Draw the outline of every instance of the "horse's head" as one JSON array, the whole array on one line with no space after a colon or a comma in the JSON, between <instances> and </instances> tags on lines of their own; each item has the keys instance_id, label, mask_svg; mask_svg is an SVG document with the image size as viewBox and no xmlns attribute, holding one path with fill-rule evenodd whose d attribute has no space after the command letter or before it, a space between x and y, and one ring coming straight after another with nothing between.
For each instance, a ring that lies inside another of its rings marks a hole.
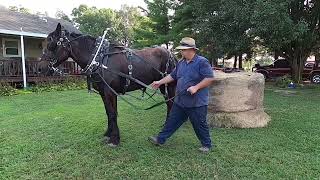
<instances>
[{"instance_id":1,"label":"horse's head","mask_svg":"<svg viewBox=\"0 0 320 180\"><path fill-rule=\"evenodd\" d=\"M52 68L55 68L65 61L70 57L71 51L70 42L68 38L70 33L66 30L65 30L63 26L59 23L54 31L47 36L47 50L44 51L44 53L41 58L43 60L49 60L50 63Z\"/></svg>"},{"instance_id":2,"label":"horse's head","mask_svg":"<svg viewBox=\"0 0 320 180\"><path fill-rule=\"evenodd\" d=\"M38 74L42 74L48 76L57 74L61 74L62 72L58 68L54 67L55 63L56 62L57 62L53 53L47 49L44 49L43 53L40 58L40 62L38 64Z\"/></svg>"}]
</instances>

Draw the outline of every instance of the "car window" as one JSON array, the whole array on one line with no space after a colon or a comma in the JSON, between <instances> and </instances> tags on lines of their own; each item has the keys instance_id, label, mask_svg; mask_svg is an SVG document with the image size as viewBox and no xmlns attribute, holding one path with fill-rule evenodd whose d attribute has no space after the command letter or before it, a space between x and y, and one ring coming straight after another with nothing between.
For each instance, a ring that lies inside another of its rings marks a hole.
<instances>
[{"instance_id":1,"label":"car window","mask_svg":"<svg viewBox=\"0 0 320 180\"><path fill-rule=\"evenodd\" d=\"M274 68L289 68L290 66L288 61L284 59L279 59L281 60L276 60L274 63Z\"/></svg>"},{"instance_id":2,"label":"car window","mask_svg":"<svg viewBox=\"0 0 320 180\"><path fill-rule=\"evenodd\" d=\"M314 66L314 64L312 63L306 63L305 66L305 68L313 68Z\"/></svg>"}]
</instances>

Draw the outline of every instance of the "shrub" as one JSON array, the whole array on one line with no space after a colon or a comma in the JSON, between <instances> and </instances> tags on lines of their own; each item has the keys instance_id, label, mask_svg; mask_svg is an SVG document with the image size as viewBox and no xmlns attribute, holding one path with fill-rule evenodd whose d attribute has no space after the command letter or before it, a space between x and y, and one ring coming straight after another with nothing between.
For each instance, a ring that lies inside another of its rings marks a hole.
<instances>
[{"instance_id":1,"label":"shrub","mask_svg":"<svg viewBox=\"0 0 320 180\"><path fill-rule=\"evenodd\" d=\"M288 87L288 85L292 82L293 82L290 76L289 75L285 75L285 76L280 77L276 79L275 84L277 87L284 88Z\"/></svg>"},{"instance_id":2,"label":"shrub","mask_svg":"<svg viewBox=\"0 0 320 180\"><path fill-rule=\"evenodd\" d=\"M16 95L17 93L17 89L16 89L13 87L8 83L0 82L0 96L9 96Z\"/></svg>"},{"instance_id":3,"label":"shrub","mask_svg":"<svg viewBox=\"0 0 320 180\"><path fill-rule=\"evenodd\" d=\"M40 82L34 85L30 86L27 91L23 90L19 90L15 88L8 83L0 82L0 96L10 96L20 94L27 94L33 92L45 92L56 91L75 90L86 89L87 85L85 79L81 78L67 77L65 80L57 82L58 81L54 81Z\"/></svg>"},{"instance_id":4,"label":"shrub","mask_svg":"<svg viewBox=\"0 0 320 180\"><path fill-rule=\"evenodd\" d=\"M61 82L52 82L54 81L42 82L37 84L31 87L30 90L33 92L44 92L57 91L74 90L85 89L87 86L86 81L82 78L78 78L68 77L68 78L64 80Z\"/></svg>"}]
</instances>

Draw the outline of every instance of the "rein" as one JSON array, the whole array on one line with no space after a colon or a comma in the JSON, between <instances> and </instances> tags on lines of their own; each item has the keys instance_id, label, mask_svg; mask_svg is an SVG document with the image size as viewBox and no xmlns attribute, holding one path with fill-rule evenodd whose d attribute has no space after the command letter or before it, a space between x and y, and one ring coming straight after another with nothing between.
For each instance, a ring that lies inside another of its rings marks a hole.
<instances>
[{"instance_id":1,"label":"rein","mask_svg":"<svg viewBox=\"0 0 320 180\"><path fill-rule=\"evenodd\" d=\"M131 106L138 110L149 110L161 105L170 101L174 101L172 100L178 96L182 95L187 89L181 91L175 95L175 96L168 99L155 104L147 108L141 108L135 105L129 101L124 98L124 97L119 94L108 84L100 73L98 73L99 76L105 85L117 96L122 100Z\"/></svg>"},{"instance_id":2,"label":"rein","mask_svg":"<svg viewBox=\"0 0 320 180\"><path fill-rule=\"evenodd\" d=\"M166 68L164 73L156 68L149 62L142 58L136 54L129 48L125 48L125 50L114 52L109 52L110 42L105 40L105 37L107 32L105 31L102 37L100 43L97 41L101 39L96 40L96 50L91 61L88 63L84 69L82 69L83 74L86 74L88 78L88 88L91 93L92 90L92 85L91 76L96 73L102 81L111 91L113 93L127 103L136 109L141 110L148 110L156 107L173 100L176 97L181 95L185 90L178 93L173 97L169 98L168 95L167 84L165 84L165 100L155 104L147 108L141 108L135 105L123 97L118 93L107 83L102 74L103 70L105 70L117 75L126 79L126 84L124 92L125 94L126 89L129 85L131 80L141 86L145 89L150 89L155 92L151 95L147 94L151 99L154 94L158 94L163 95L163 94L151 88L147 85L141 81L133 77L132 76L132 70L131 59L133 55L140 60L144 62L159 73L162 77L166 77L169 66L170 61L172 61L172 55L168 52L169 56L168 60L166 64ZM128 68L129 70L129 75L119 71L114 71L106 66L102 62L105 57L109 57L116 54L123 54L121 53L127 54L127 58L129 62ZM72 55L72 49L71 42L76 40L84 36L82 35L74 39L70 40L64 35L57 43L58 47L62 45L65 48L70 47L70 52ZM50 63L49 68L62 75L62 71L53 66L57 62L54 58ZM101 47L104 51L101 53ZM64 43L66 39L67 45Z\"/></svg>"}]
</instances>

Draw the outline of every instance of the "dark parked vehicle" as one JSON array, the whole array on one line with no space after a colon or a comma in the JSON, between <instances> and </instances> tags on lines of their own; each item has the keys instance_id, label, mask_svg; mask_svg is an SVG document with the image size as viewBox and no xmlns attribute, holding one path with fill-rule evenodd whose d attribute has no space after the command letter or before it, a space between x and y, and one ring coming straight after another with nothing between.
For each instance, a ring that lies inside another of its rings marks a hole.
<instances>
[{"instance_id":1,"label":"dark parked vehicle","mask_svg":"<svg viewBox=\"0 0 320 180\"><path fill-rule=\"evenodd\" d=\"M214 65L213 70L223 71L222 72L228 73L241 72L245 70L237 68L232 68L220 66L215 66Z\"/></svg>"},{"instance_id":2,"label":"dark parked vehicle","mask_svg":"<svg viewBox=\"0 0 320 180\"><path fill-rule=\"evenodd\" d=\"M291 68L289 62L285 59L281 59L274 61L274 63L270 65L265 66L261 66L257 63L253 69L254 72L256 72L260 73L264 75L266 79L271 79L279 77L286 75L290 75L291 73ZM305 79L309 80L313 83L320 84L320 63L316 68L316 64L311 62L309 62L305 64L305 65L302 78Z\"/></svg>"}]
</instances>

